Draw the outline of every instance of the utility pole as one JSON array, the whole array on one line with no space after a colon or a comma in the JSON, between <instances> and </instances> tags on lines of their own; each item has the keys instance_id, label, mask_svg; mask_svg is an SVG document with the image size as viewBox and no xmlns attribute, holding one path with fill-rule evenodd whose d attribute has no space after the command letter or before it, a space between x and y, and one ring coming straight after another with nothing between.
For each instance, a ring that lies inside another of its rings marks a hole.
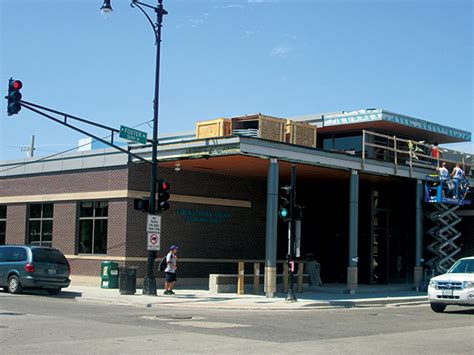
<instances>
[{"instance_id":1,"label":"utility pole","mask_svg":"<svg viewBox=\"0 0 474 355\"><path fill-rule=\"evenodd\" d=\"M21 151L26 151L29 158L30 157L34 157L35 143L35 137L36 136L32 135L32 138L30 147L21 147Z\"/></svg>"}]
</instances>

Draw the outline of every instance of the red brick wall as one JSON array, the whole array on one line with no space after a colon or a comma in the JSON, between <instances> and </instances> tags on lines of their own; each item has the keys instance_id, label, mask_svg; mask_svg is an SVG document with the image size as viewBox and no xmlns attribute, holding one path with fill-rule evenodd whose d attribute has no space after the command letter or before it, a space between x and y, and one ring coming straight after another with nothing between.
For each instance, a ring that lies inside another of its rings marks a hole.
<instances>
[{"instance_id":1,"label":"red brick wall","mask_svg":"<svg viewBox=\"0 0 474 355\"><path fill-rule=\"evenodd\" d=\"M76 228L77 214L77 202L58 202L54 204L53 219L53 247L60 249L65 254L75 254L77 242L76 234L77 226Z\"/></svg>"},{"instance_id":2,"label":"red brick wall","mask_svg":"<svg viewBox=\"0 0 474 355\"><path fill-rule=\"evenodd\" d=\"M17 204L13 205L8 205L7 210L6 233L6 244L24 244L26 240L26 213L27 209L25 204Z\"/></svg>"},{"instance_id":3,"label":"red brick wall","mask_svg":"<svg viewBox=\"0 0 474 355\"><path fill-rule=\"evenodd\" d=\"M172 243L180 245L179 256L186 258L237 258L264 259L265 243L266 181L262 180L249 180L222 175L187 171L176 172L172 169L158 168L158 176L171 182L171 194L191 195L203 197L251 201L252 208L235 207L177 202L171 201L171 207L163 216L161 251L157 253L158 258L165 254ZM128 189L142 191L149 191L149 164L142 164L107 170L103 169L4 179L2 195L13 196L77 192L84 192ZM133 209L133 199L109 200L107 256L147 257L146 214ZM53 245L69 255L77 253L78 222L76 201L55 203L53 225ZM26 226L26 205L9 205L7 209L7 243L24 243ZM72 272L77 275L100 275L101 258L97 254L97 260L71 259ZM182 209L215 213L227 213L229 217L217 223L206 221L189 221L177 212ZM181 265L180 276L188 277L227 267L227 265L211 264ZM126 266L137 266L139 278L146 273L146 261L129 261Z\"/></svg>"},{"instance_id":4,"label":"red brick wall","mask_svg":"<svg viewBox=\"0 0 474 355\"><path fill-rule=\"evenodd\" d=\"M2 180L2 196L11 196L34 195L61 193L71 193L97 191L119 190L127 188L128 182L128 171L126 166L120 168L91 170L91 169L80 171L59 173L57 174L49 174L10 178Z\"/></svg>"}]
</instances>

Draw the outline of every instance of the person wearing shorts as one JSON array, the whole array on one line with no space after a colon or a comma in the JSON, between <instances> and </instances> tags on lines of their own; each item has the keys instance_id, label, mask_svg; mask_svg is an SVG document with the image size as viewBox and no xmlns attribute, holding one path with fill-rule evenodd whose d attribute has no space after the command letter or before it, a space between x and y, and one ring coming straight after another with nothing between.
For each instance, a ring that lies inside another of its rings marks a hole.
<instances>
[{"instance_id":1,"label":"person wearing shorts","mask_svg":"<svg viewBox=\"0 0 474 355\"><path fill-rule=\"evenodd\" d=\"M166 260L167 266L165 270L165 286L164 284L165 289L164 294L167 295L174 295L173 288L176 281L177 257L176 255L178 248L176 245L172 245L168 254L167 255Z\"/></svg>"}]
</instances>

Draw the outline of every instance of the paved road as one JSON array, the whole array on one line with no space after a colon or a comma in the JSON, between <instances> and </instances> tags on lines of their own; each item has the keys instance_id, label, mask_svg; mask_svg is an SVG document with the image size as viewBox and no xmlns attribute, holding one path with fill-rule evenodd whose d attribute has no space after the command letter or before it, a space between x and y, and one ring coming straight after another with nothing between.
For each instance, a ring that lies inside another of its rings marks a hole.
<instances>
[{"instance_id":1,"label":"paved road","mask_svg":"<svg viewBox=\"0 0 474 355\"><path fill-rule=\"evenodd\" d=\"M292 352L317 353L340 353L347 352L358 354L403 353L472 354L474 347L474 309L452 307L442 314L435 314L427 305L417 306L284 311L254 311L164 308L145 308L89 303L37 294L15 295L0 292L0 349L2 354L84 354L165 353L270 353L275 354Z\"/></svg>"}]
</instances>

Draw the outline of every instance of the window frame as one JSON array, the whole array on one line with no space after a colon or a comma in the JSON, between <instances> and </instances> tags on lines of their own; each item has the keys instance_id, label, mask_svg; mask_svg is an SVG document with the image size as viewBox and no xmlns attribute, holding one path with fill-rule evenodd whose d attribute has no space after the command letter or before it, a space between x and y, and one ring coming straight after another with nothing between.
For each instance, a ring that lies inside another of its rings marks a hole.
<instances>
[{"instance_id":1,"label":"window frame","mask_svg":"<svg viewBox=\"0 0 474 355\"><path fill-rule=\"evenodd\" d=\"M107 255L108 224L108 220L109 200L94 200L92 201L79 201L78 204L77 213L78 217L77 234L78 245L77 246L77 255ZM97 224L104 220L106 221L105 234L105 248L104 253L95 253L96 245L96 230ZM92 223L90 243L91 252L81 251L82 233L82 221L91 221ZM83 209L83 203L93 203L92 212L92 216L81 216L81 212ZM106 213L104 216L104 206L100 207L99 204L102 203L106 203L105 209Z\"/></svg>"},{"instance_id":2,"label":"window frame","mask_svg":"<svg viewBox=\"0 0 474 355\"><path fill-rule=\"evenodd\" d=\"M2 225L5 227L0 230L0 245L5 245L6 243L6 232L7 214L8 206L6 205L0 205L0 209L2 209L4 208L5 213L4 217L3 215L0 215L0 225Z\"/></svg>"},{"instance_id":3,"label":"window frame","mask_svg":"<svg viewBox=\"0 0 474 355\"><path fill-rule=\"evenodd\" d=\"M53 235L54 213L54 203L29 203L28 206L28 219L27 240L27 244L38 246L42 246L51 247L53 246ZM39 241L31 242L31 222L39 222L40 229L39 232ZM51 222L51 241L43 241L44 233L44 226L45 222ZM40 204L40 217L31 217L32 206ZM44 217L44 205L51 205L52 210L51 217Z\"/></svg>"}]
</instances>

